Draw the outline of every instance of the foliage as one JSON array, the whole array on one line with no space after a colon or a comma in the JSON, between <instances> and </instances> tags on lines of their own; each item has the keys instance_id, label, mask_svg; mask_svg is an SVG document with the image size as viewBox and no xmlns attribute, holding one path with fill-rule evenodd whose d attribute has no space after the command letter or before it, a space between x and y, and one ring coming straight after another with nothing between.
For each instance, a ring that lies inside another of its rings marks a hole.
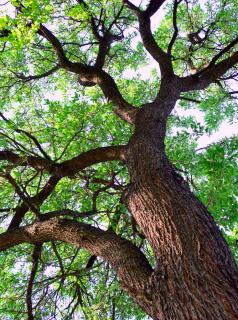
<instances>
[{"instance_id":1,"label":"foliage","mask_svg":"<svg viewBox=\"0 0 238 320\"><path fill-rule=\"evenodd\" d=\"M46 77L35 78L30 76L43 74L59 64L49 42L37 33L39 26L44 23L58 36L70 61L79 61L89 65L93 65L98 53L98 42L90 26L91 17L97 17L99 34L102 35L103 28L111 28L113 34L124 33L119 42L113 42L104 67L114 78L124 98L136 106L140 106L154 98L161 75L153 70L149 79L140 78L140 68L148 66L150 61L138 36L136 19L129 9L121 6L121 1L87 1L87 8L80 2L25 0L8 3L0 20L1 46L0 59L1 95L0 150L12 150L24 157L31 155L45 156L26 131L35 137L48 157L53 161L62 162L90 149L110 145L126 145L132 135L132 127L113 114L113 103L105 98L98 86L84 87L79 84L76 76L62 69L56 70ZM237 206L238 192L236 186L238 182L237 159L238 137L224 138L201 149L198 143L199 137L218 131L221 123L225 120L231 123L237 119L237 102L229 94L231 81L229 77L220 81L222 85L215 84L205 90L194 92L185 96L202 103L181 100L177 108L170 117L166 141L167 152L172 162L186 179L195 193L207 206L222 230L234 254L238 258L237 248L238 238ZM33 291L33 303L36 319L148 319L144 314L121 289L114 273L107 264L98 257L92 267L86 267L92 257L85 250L62 243L48 243L43 245ZM41 206L41 213L67 208L83 213L77 219L106 230L110 228L120 235L134 242L146 255L153 265L153 255L151 249L120 200L124 189L129 182L126 168L121 162L98 163L72 176L61 179L54 190ZM229 43L236 33L237 1L208 1L204 4L194 1L184 1L180 4L177 16L179 35L173 49L174 65L177 74L186 75L190 69L198 70L208 63L223 45ZM26 319L27 312L25 298L32 262L32 245L21 245L0 254L1 285L0 318L5 319ZM49 178L49 173L26 167L11 166L5 161L0 161L1 171L10 170L14 179L28 197L33 197L43 188ZM1 176L0 181L1 190L0 197L1 230L5 231L22 199L9 182ZM162 21L155 29L155 38L162 48L166 48L172 35L172 1L164 9ZM201 124L194 116L180 116L178 110L199 109L205 117ZM29 210L21 223L25 225L35 221L35 214ZM207 39L200 42L194 38L194 44L188 41L196 34ZM117 23L112 22L121 9L121 17ZM233 68L228 75L234 80ZM122 77L129 70L129 76Z\"/></svg>"}]
</instances>

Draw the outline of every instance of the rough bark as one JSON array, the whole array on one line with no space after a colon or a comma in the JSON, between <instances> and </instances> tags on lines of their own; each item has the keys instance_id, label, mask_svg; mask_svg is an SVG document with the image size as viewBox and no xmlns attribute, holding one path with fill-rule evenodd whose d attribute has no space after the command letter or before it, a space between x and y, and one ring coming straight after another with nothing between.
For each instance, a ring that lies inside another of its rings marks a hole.
<instances>
[{"instance_id":1,"label":"rough bark","mask_svg":"<svg viewBox=\"0 0 238 320\"><path fill-rule=\"evenodd\" d=\"M137 115L135 132L129 144L126 159L131 178L131 185L125 197L125 203L153 248L157 264L156 268L150 280L148 291L152 302L146 306L145 310L153 319L164 320L208 320L233 320L238 318L238 275L236 266L228 247L217 226L207 209L191 192L188 185L170 163L165 154L164 141L166 119L180 93L177 85L171 82L170 87L167 82L166 91L161 91L156 103L144 106Z\"/></svg>"},{"instance_id":2,"label":"rough bark","mask_svg":"<svg viewBox=\"0 0 238 320\"><path fill-rule=\"evenodd\" d=\"M161 84L158 95L153 103L147 104L140 108L136 108L124 99L114 80L103 68L104 63L112 40L111 35L100 37L92 17L91 23L95 37L99 44L99 53L94 65L87 65L69 60L59 39L42 24L37 33L51 44L58 61L55 67L40 75L28 76L15 75L23 81L29 81L45 77L61 68L77 75L79 83L84 86L99 85L105 97L116 106L115 113L128 123L135 125L135 131L127 147L105 147L89 151L60 164L55 164L49 158L31 157L22 157L10 151L0 151L0 158L16 165L27 165L39 170L47 170L52 176L40 193L30 200L40 206L49 195L62 177L71 176L90 165L100 162L115 160L124 160L129 170L131 183L124 197L124 201L133 217L152 246L157 264L153 272L145 257L135 246L111 232L106 232L75 221L53 219L36 223L30 226L18 228L29 207L24 203L17 208L8 231L0 236L0 251L24 242L35 243L47 241L61 240L88 249L93 255L100 256L110 262L117 273L123 287L142 308L155 320L231 320L238 319L238 275L236 266L226 243L207 208L193 195L187 184L170 163L165 153L164 141L167 119L181 93L206 88L238 63L238 51L231 53L228 57L224 57L237 43L237 37L213 58L208 66L196 73L180 78L175 76L171 59L172 46L177 37L176 14L178 1L175 2L173 23L174 33L169 45L167 52L161 49L153 35L150 25L150 17L159 10L165 0L150 0L145 11L141 10L128 0L123 0L124 4L134 12L138 19L140 34L145 48L158 63L161 71ZM7 36L11 31L3 30L0 36ZM61 215L61 212L52 212L47 216ZM31 310L31 300L29 304Z\"/></svg>"},{"instance_id":3,"label":"rough bark","mask_svg":"<svg viewBox=\"0 0 238 320\"><path fill-rule=\"evenodd\" d=\"M138 248L129 241L117 236L112 230L104 231L86 224L70 220L53 218L49 220L35 223L35 224L8 231L0 235L0 251L6 250L16 245L23 243L30 243L38 245L40 243L59 240L76 246L85 248L94 255L99 256L108 261L116 272L123 288L127 288L133 298L140 304L142 308L146 309L150 298L146 290L149 278L153 270L144 255Z\"/></svg>"},{"instance_id":4,"label":"rough bark","mask_svg":"<svg viewBox=\"0 0 238 320\"><path fill-rule=\"evenodd\" d=\"M135 121L135 131L127 146L113 149L103 148L108 152L102 157L101 150L93 150L60 165L62 172L69 174L76 172L86 165L100 161L119 159L123 160L128 167L131 180L131 184L124 196L124 201L135 220L152 246L157 264L153 272L142 253L128 241L122 239L111 232L106 232L75 221L53 219L37 223L31 226L16 229L1 235L0 240L0 251L23 242L36 243L55 240L60 240L79 246L83 246L93 254L108 260L117 273L124 290L155 320L233 320L238 318L238 275L235 263L227 245L212 217L205 206L196 198L190 190L188 185L176 171L166 156L164 142L167 119L181 93L181 83L179 77L171 76L162 79L160 91L155 101L145 105L138 111ZM19 163L19 157L11 153L2 153L2 157L10 162ZM45 197L36 200L42 202Z\"/></svg>"}]
</instances>

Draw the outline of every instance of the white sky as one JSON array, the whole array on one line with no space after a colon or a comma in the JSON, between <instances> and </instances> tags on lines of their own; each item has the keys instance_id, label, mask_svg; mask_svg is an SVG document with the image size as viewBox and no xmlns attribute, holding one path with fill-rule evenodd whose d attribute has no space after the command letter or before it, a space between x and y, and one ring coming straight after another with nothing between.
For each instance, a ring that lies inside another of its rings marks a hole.
<instances>
[{"instance_id":1,"label":"white sky","mask_svg":"<svg viewBox=\"0 0 238 320\"><path fill-rule=\"evenodd\" d=\"M223 121L219 128L218 132L210 135L204 135L198 139L198 147L200 148L210 144L218 141L225 137L230 137L234 135L238 135L238 119L236 119L233 124L228 123L227 121ZM154 68L159 72L159 68L157 62L152 59L148 53L149 65L140 68L136 72L131 70L127 70L122 74L126 78L130 78L134 76L139 73L142 79L147 80L151 77L151 73ZM179 116L191 116L195 117L197 121L199 121L202 125L204 122L204 113L194 108L187 110L182 109L177 106L175 110ZM160 10L152 17L151 22L152 30L155 30L161 20L162 20L164 12L162 6ZM12 10L12 6L8 1L7 8L8 14L11 14ZM134 41L132 45L135 46L137 45L138 41L141 41L139 35ZM141 2L141 0L131 0L134 4L138 6ZM52 95L52 99L57 100L57 95L60 99L60 92L56 95ZM8 0L0 0L0 5L4 5ZM0 7L0 11L7 7L5 6ZM201 0L201 4L205 4L205 0ZM144 1L145 4L147 1Z\"/></svg>"},{"instance_id":2,"label":"white sky","mask_svg":"<svg viewBox=\"0 0 238 320\"><path fill-rule=\"evenodd\" d=\"M197 142L198 144L198 148L202 148L213 143L217 142L222 139L226 137L231 137L238 134L238 118L231 124L227 121L223 121L220 126L218 131L210 135L204 135L199 138ZM184 110L177 105L175 111L178 116L193 116L199 122L203 125L204 123L204 113L196 108L192 108L188 110ZM147 54L149 61L149 65L140 68L139 73L142 79L147 80L151 77L151 73L154 68L159 72L159 68L157 62L148 54ZM155 30L159 23L163 19L164 13L163 9L164 7L163 5L156 14L152 16L151 20L151 24L152 30ZM124 77L130 78L134 76L138 73L131 70L128 70L123 73ZM131 0L132 3L138 6L141 2L141 0ZM141 40L139 35L132 45L136 46L137 42ZM207 0L200 0L202 6ZM238 90L238 88L233 86L233 90ZM146 1L143 2L146 3Z\"/></svg>"}]
</instances>

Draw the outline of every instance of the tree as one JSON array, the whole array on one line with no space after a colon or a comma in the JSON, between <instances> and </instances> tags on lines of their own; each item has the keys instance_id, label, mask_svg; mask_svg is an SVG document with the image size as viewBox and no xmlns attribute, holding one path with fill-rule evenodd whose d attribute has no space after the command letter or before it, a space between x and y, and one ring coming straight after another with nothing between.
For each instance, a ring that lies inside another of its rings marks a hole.
<instances>
[{"instance_id":1,"label":"tree","mask_svg":"<svg viewBox=\"0 0 238 320\"><path fill-rule=\"evenodd\" d=\"M195 142L201 134L217 129L222 120L234 118L236 105L234 98L237 92L228 87L237 77L236 65L238 61L236 19L237 1L208 1L204 4L194 0L176 0L172 2L160 0L143 1L140 6L127 0L95 1L79 0L70 2L49 0L15 0L5 4L8 13L1 18L1 139L0 143L2 228L0 242L3 284L2 293L5 306L0 306L4 319L71 319L75 316L87 319L141 319L146 317L136 306L140 306L145 313L154 319L238 319L238 275L235 263L222 231L235 255L237 223L235 219L237 190L233 187L237 180L237 142L235 138L226 139L198 151ZM193 118L180 118L174 111L177 103L184 108L198 108L206 114L205 124L201 125ZM160 69L160 74L153 71L148 81L141 79L137 73L148 61L147 51ZM151 20L163 5L164 17L152 33ZM128 79L124 73L129 69L134 70L134 76ZM137 305L128 302L124 292L130 296ZM208 206L218 222L208 213ZM183 128L174 133L174 126ZM21 304L26 295L26 307Z\"/></svg>"}]
</instances>

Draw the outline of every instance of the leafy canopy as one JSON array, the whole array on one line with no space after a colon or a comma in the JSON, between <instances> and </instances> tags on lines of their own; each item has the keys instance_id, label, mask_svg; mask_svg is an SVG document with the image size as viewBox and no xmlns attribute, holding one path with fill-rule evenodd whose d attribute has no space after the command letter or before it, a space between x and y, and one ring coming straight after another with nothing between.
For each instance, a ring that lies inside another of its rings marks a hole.
<instances>
[{"instance_id":1,"label":"leafy canopy","mask_svg":"<svg viewBox=\"0 0 238 320\"><path fill-rule=\"evenodd\" d=\"M98 1L13 0L1 6L2 14L0 21L0 75L1 79L0 88L0 150L14 151L24 159L28 156L39 156L61 163L89 150L110 145L114 146L128 144L133 128L113 113L114 105L102 92L98 86L81 86L76 75L61 68L51 43L37 31L43 23L59 40L69 60L93 66L100 54L100 39L107 32L113 36L104 61L104 68L115 80L124 98L136 107L153 100L160 82L160 74L145 50L138 33L137 21L133 13L120 0ZM166 141L167 154L180 173L184 176L197 196L207 205L224 234L235 256L238 242L237 202L238 192L235 186L238 182L237 159L238 142L236 137L224 138L201 149L198 143L200 137L216 132L223 121L233 123L237 117L237 106L236 95L228 93L235 88L236 74L232 68L228 75L207 89L184 95L169 120ZM32 292L33 306L36 319L147 319L143 313L122 290L107 262L91 255L86 251L64 243L53 242L42 245ZM132 218L120 201L124 189L129 182L126 167L120 162L107 162L93 165L73 175L61 179L39 208L42 214L58 210L69 209L81 213L74 219L105 229L110 229L137 244L153 264L153 255L150 247ZM189 72L203 68L222 47L236 37L237 27L237 1L198 1L189 0L180 2L177 11L178 35L172 51L174 68L178 75L185 75ZM1 286L0 317L6 319L25 319L27 312L25 298L29 293L29 282L32 272L32 245L22 245L0 254ZM34 197L43 189L50 177L50 173L25 166L9 165L8 161L1 161L0 196L1 231L5 231L16 211L23 201L16 189L3 175L9 170L13 179L27 197ZM162 49L166 49L173 34L173 2L168 2L153 20L155 39ZM35 221L35 212L31 209L25 214L22 226ZM190 110L199 110L204 117L199 120L195 115L185 116ZM143 74L143 70L150 74L147 78ZM146 1L142 1L142 8L146 7ZM66 217L73 218L69 211Z\"/></svg>"}]
</instances>

